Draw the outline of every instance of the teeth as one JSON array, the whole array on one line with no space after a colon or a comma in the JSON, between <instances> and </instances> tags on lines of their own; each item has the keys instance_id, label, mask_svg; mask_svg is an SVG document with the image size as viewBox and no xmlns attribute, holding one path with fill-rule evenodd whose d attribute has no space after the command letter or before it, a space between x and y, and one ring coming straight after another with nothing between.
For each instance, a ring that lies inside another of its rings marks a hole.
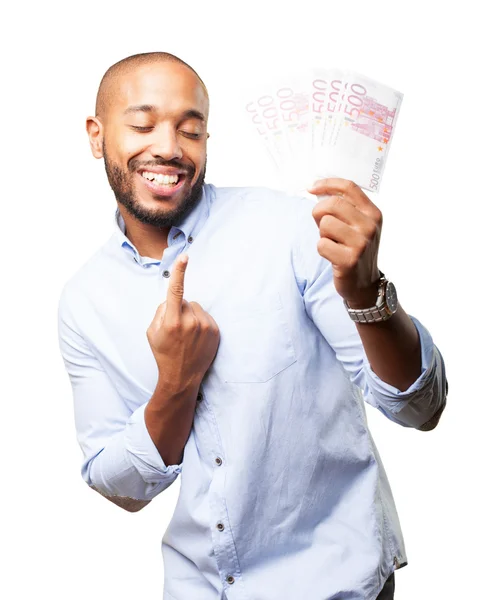
<instances>
[{"instance_id":1,"label":"teeth","mask_svg":"<svg viewBox=\"0 0 479 600\"><path fill-rule=\"evenodd\" d=\"M143 171L142 176L150 181L155 181L160 184L167 184L169 185L177 183L179 179L179 175L165 175L157 173L147 172L149 171Z\"/></svg>"}]
</instances>

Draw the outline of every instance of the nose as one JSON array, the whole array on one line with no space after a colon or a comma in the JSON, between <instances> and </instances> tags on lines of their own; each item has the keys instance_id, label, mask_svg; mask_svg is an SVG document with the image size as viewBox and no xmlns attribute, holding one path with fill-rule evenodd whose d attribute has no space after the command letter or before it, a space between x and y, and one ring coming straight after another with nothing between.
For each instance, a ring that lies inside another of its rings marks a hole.
<instances>
[{"instance_id":1,"label":"nose","mask_svg":"<svg viewBox=\"0 0 479 600\"><path fill-rule=\"evenodd\" d=\"M177 133L175 128L166 124L163 126L158 128L152 135L152 142L150 146L150 151L154 157L160 157L167 161L175 159L181 160L183 154L179 142Z\"/></svg>"}]
</instances>

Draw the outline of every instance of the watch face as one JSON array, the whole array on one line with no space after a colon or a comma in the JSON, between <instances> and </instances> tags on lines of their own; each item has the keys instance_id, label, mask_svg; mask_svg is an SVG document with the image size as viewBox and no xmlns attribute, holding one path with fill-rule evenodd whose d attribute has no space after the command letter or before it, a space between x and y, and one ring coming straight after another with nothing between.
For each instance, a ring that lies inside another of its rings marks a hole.
<instances>
[{"instance_id":1,"label":"watch face","mask_svg":"<svg viewBox=\"0 0 479 600\"><path fill-rule=\"evenodd\" d=\"M392 313L396 312L398 306L398 302L396 290L395 286L392 282L388 282L386 287L385 296L386 303L389 309Z\"/></svg>"}]
</instances>

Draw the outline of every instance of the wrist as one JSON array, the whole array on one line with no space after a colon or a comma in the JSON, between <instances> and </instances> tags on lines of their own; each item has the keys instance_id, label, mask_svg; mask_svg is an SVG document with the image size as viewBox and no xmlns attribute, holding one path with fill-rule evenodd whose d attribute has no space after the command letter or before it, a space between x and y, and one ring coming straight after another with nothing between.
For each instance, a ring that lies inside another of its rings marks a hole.
<instances>
[{"instance_id":1,"label":"wrist","mask_svg":"<svg viewBox=\"0 0 479 600\"><path fill-rule=\"evenodd\" d=\"M350 298L345 299L348 305L352 309L366 309L375 306L377 300L378 294L378 288L376 283L371 288L365 289L355 294L355 296Z\"/></svg>"},{"instance_id":2,"label":"wrist","mask_svg":"<svg viewBox=\"0 0 479 600\"><path fill-rule=\"evenodd\" d=\"M398 304L397 296L394 284L388 280L382 272L380 272L380 277L376 283L377 286L375 303L371 298L372 291L365 290L361 298L358 294L348 300L352 301L352 306L349 302L343 298L344 304L352 320L358 323L375 323L387 320L393 316L397 310Z\"/></svg>"},{"instance_id":3,"label":"wrist","mask_svg":"<svg viewBox=\"0 0 479 600\"><path fill-rule=\"evenodd\" d=\"M377 270L377 278L367 287L356 289L352 295L342 300L346 301L349 308L357 310L363 310L375 306L378 299L378 295L380 283L384 275L380 270Z\"/></svg>"},{"instance_id":4,"label":"wrist","mask_svg":"<svg viewBox=\"0 0 479 600\"><path fill-rule=\"evenodd\" d=\"M191 381L185 382L184 380L180 382L175 379L165 377L160 375L156 387L154 394L155 397L168 398L174 401L179 400L193 396L196 396L201 385L201 381Z\"/></svg>"}]
</instances>

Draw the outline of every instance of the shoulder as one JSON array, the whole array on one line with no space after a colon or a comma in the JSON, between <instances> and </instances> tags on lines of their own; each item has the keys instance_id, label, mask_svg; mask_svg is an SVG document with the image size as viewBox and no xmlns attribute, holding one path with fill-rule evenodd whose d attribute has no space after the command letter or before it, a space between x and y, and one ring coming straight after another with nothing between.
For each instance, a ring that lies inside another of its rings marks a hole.
<instances>
[{"instance_id":1,"label":"shoulder","mask_svg":"<svg viewBox=\"0 0 479 600\"><path fill-rule=\"evenodd\" d=\"M209 183L208 185L212 194L212 205L216 205L218 209L225 205L234 205L244 209L248 209L267 212L274 214L277 218L283 215L291 225L291 218L298 221L298 216L303 215L310 219L316 200L311 197L290 194L277 189L261 186L257 186L217 187Z\"/></svg>"},{"instance_id":2,"label":"shoulder","mask_svg":"<svg viewBox=\"0 0 479 600\"><path fill-rule=\"evenodd\" d=\"M101 289L104 284L105 280L108 276L108 272L111 267L109 264L108 256L113 254L110 249L111 244L115 242L113 236L106 242L72 272L61 288L58 304L59 312L72 310L75 305L83 302L85 298L89 296L90 292Z\"/></svg>"}]
</instances>

